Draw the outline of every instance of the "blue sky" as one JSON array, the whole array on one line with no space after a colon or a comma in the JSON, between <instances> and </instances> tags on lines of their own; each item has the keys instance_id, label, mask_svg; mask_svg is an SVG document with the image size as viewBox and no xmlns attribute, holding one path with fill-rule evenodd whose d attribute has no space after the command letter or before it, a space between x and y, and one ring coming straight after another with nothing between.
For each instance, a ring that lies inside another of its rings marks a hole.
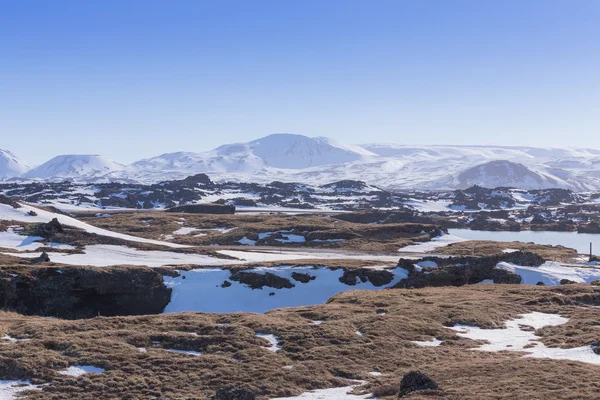
<instances>
[{"instance_id":1,"label":"blue sky","mask_svg":"<svg viewBox=\"0 0 600 400\"><path fill-rule=\"evenodd\" d=\"M67 1L0 0L0 148L9 149L31 163L40 163L59 153L100 153L122 163L177 150L204 151L224 143L246 141L275 132L288 132L316 136L330 136L349 143L386 142L413 144L480 144L600 147L600 0L393 0L387 0L169 1L139 0Z\"/></svg>"}]
</instances>

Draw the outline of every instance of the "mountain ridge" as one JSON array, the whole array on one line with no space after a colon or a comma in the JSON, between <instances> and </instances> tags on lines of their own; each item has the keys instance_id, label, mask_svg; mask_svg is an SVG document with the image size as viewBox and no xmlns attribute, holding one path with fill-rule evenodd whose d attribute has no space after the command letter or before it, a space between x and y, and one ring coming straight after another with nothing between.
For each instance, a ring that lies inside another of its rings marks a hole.
<instances>
[{"instance_id":1,"label":"mountain ridge","mask_svg":"<svg viewBox=\"0 0 600 400\"><path fill-rule=\"evenodd\" d=\"M7 175L0 167L0 178L22 180L51 180L70 179L78 181L116 181L150 183L180 178L197 173L206 173L218 180L265 182L275 181L323 184L342 180L355 179L383 187L397 189L458 189L474 184L488 187L509 186L524 189L564 188L577 191L600 190L600 150L590 149L486 145L424 145L376 144L350 145L331 138L306 136L294 134L273 134L247 142L226 144L205 152L174 152L140 160L128 165L121 164L99 155L59 155L32 170L7 151L17 163Z\"/></svg>"}]
</instances>

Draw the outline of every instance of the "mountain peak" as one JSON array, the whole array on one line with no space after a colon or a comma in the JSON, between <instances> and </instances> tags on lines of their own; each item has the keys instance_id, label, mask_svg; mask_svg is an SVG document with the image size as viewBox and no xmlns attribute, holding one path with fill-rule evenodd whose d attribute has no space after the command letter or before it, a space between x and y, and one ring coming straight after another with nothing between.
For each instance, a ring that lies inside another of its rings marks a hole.
<instances>
[{"instance_id":1,"label":"mountain peak","mask_svg":"<svg viewBox=\"0 0 600 400\"><path fill-rule=\"evenodd\" d=\"M41 179L60 178L86 178L102 176L112 172L127 170L126 166L115 162L101 155L78 155L70 154L68 155L61 155L57 156L24 174L23 178Z\"/></svg>"},{"instance_id":2,"label":"mountain peak","mask_svg":"<svg viewBox=\"0 0 600 400\"><path fill-rule=\"evenodd\" d=\"M7 178L17 177L23 174L31 168L22 161L14 154L8 150L0 149L0 179Z\"/></svg>"}]
</instances>

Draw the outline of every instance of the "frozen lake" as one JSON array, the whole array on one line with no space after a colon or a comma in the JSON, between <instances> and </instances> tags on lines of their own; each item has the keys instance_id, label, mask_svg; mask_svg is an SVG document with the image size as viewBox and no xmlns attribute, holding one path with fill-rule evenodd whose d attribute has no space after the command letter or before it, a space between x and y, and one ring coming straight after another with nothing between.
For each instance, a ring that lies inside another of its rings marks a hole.
<instances>
[{"instance_id":1,"label":"frozen lake","mask_svg":"<svg viewBox=\"0 0 600 400\"><path fill-rule=\"evenodd\" d=\"M466 229L450 229L449 233L454 236L472 240L506 241L507 242L515 241L524 242L531 242L544 245L561 245L569 248L573 248L582 254L589 254L589 250L590 242L593 243L594 254L600 254L600 234L592 234L572 232L531 231L510 232L508 231L478 231Z\"/></svg>"}]
</instances>

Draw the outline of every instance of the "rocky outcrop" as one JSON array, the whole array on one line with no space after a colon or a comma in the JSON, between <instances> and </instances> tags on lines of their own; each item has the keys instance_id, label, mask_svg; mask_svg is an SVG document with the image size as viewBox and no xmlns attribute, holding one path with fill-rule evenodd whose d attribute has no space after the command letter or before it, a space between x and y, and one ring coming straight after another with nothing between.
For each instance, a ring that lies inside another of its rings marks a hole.
<instances>
[{"instance_id":1,"label":"rocky outcrop","mask_svg":"<svg viewBox=\"0 0 600 400\"><path fill-rule=\"evenodd\" d=\"M231 205L220 204L210 203L205 204L196 204L173 207L165 211L169 212L192 213L201 214L235 214L235 206Z\"/></svg>"},{"instance_id":2,"label":"rocky outcrop","mask_svg":"<svg viewBox=\"0 0 600 400\"><path fill-rule=\"evenodd\" d=\"M296 281L303 283L307 283L311 281L316 279L316 276L313 276L307 273L292 272L291 277Z\"/></svg>"},{"instance_id":3,"label":"rocky outcrop","mask_svg":"<svg viewBox=\"0 0 600 400\"><path fill-rule=\"evenodd\" d=\"M244 271L236 271L230 276L230 280L237 281L248 286L252 289L261 289L266 286L277 289L281 289L285 288L289 289L295 287L295 286L289 279L281 277L269 272L263 274L254 272Z\"/></svg>"},{"instance_id":4,"label":"rocky outcrop","mask_svg":"<svg viewBox=\"0 0 600 400\"><path fill-rule=\"evenodd\" d=\"M394 278L394 274L387 270L381 270L367 269L361 268L363 269L345 269L343 275L339 279L339 281L347 285L353 286L357 284L357 280L363 283L369 282L378 287L386 285L392 282Z\"/></svg>"},{"instance_id":5,"label":"rocky outcrop","mask_svg":"<svg viewBox=\"0 0 600 400\"><path fill-rule=\"evenodd\" d=\"M3 195L0 195L0 204L5 204L10 206L16 209L21 208L21 206L18 202L13 199L7 197Z\"/></svg>"},{"instance_id":6,"label":"rocky outcrop","mask_svg":"<svg viewBox=\"0 0 600 400\"><path fill-rule=\"evenodd\" d=\"M50 222L46 223L39 224L36 228L35 233L40 236L46 238L50 238L54 236L59 233L65 233L62 225L57 218L53 218Z\"/></svg>"},{"instance_id":7,"label":"rocky outcrop","mask_svg":"<svg viewBox=\"0 0 600 400\"><path fill-rule=\"evenodd\" d=\"M512 272L497 268L496 267L499 262L507 262L524 266L541 266L545 260L537 254L525 252L515 252L500 255L485 257L451 257L447 258L427 257L419 260L401 259L397 266L408 270L408 277L395 284L394 288L415 288L449 286L459 286L478 283L486 280L490 280L497 284L518 284L522 281L520 276Z\"/></svg>"},{"instance_id":8,"label":"rocky outcrop","mask_svg":"<svg viewBox=\"0 0 600 400\"><path fill-rule=\"evenodd\" d=\"M30 315L52 316L69 319L90 318L99 315L107 316L155 314L161 313L170 301L171 289L165 287L161 274L147 267L108 267L104 268L82 267L65 267L39 267L0 273L0 306L4 309Z\"/></svg>"},{"instance_id":9,"label":"rocky outcrop","mask_svg":"<svg viewBox=\"0 0 600 400\"><path fill-rule=\"evenodd\" d=\"M439 388L436 382L425 374L418 371L410 371L404 375L402 380L400 384L400 391L398 397L401 398L412 392L418 391L431 390L435 390Z\"/></svg>"}]
</instances>

